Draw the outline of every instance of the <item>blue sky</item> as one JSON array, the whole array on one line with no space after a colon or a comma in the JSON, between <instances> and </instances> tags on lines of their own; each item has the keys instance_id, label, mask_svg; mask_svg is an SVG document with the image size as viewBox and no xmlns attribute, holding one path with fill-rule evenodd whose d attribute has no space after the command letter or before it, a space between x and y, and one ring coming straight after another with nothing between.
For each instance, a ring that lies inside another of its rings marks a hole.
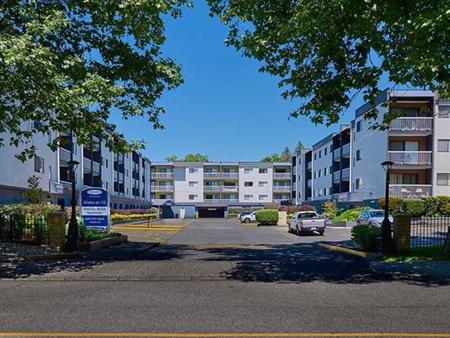
<instances>
[{"instance_id":1,"label":"blue sky","mask_svg":"<svg viewBox=\"0 0 450 338\"><path fill-rule=\"evenodd\" d=\"M116 118L112 119L129 140L144 140L147 148L142 152L153 161L162 161L166 156L174 154L180 156L198 152L208 155L210 160L235 161L256 161L268 154L281 151L285 146L293 148L300 139L306 147L339 128L339 124L330 127L313 125L307 118L289 119L289 114L296 107L290 102L281 98L276 78L258 72L258 62L241 56L234 48L226 47L224 43L228 30L216 17L212 18L208 16L208 8L204 1L196 0L194 8L184 10L183 17L167 22L166 33L167 40L164 49L164 54L175 59L182 68L184 84L175 90L166 93L159 103L166 108L166 114L161 117L165 130L154 130L146 120L139 118L128 119L125 123ZM342 116L341 124L350 121L356 108L363 103L361 98L356 98L350 109Z\"/></svg>"}]
</instances>

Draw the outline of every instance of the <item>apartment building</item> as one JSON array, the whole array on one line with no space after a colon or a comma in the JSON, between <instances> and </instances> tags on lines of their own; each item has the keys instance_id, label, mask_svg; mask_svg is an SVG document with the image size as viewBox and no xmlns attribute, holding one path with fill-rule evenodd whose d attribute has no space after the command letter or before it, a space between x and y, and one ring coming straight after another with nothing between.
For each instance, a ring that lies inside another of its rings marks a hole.
<instances>
[{"instance_id":1,"label":"apartment building","mask_svg":"<svg viewBox=\"0 0 450 338\"><path fill-rule=\"evenodd\" d=\"M60 147L55 151L51 150L47 145L50 141L58 136L55 132L50 132L46 135L34 135L31 144L37 147L36 155L23 163L15 158L15 157L24 147L5 146L0 148L0 156L3 168L0 178L0 204L26 202L26 193L28 186L28 178L34 175L40 177L40 184L45 194L45 200L55 203L63 203L69 206L71 197L71 177L68 162L72 159L79 162L76 174L76 188L78 192L86 187L102 187L110 192L110 198L111 208L123 209L136 208L150 208L150 161L137 152L133 152L126 154L117 154L110 151L102 140L93 136L89 145L81 145L77 143L77 138L69 133L62 133ZM24 128L31 127L33 121L25 123ZM5 140L9 137L4 134Z\"/></svg>"},{"instance_id":2,"label":"apartment building","mask_svg":"<svg viewBox=\"0 0 450 338\"><path fill-rule=\"evenodd\" d=\"M291 197L292 177L291 163L235 162L164 162L151 164L151 195L152 204L162 208L165 217L172 217L183 212L186 217L193 217L197 212L202 217L214 216L219 217L224 217L229 207L251 206L255 207L270 203L282 203L290 201Z\"/></svg>"},{"instance_id":3,"label":"apartment building","mask_svg":"<svg viewBox=\"0 0 450 338\"><path fill-rule=\"evenodd\" d=\"M381 122L383 115L388 112L398 114L398 118L394 119L386 130L376 130L371 128L371 122L363 117L371 108L370 104L365 104L356 110L354 119L351 124L342 126L339 132L333 133L306 150L294 155L293 160L299 164L294 167L293 174L296 178L296 188L298 192L292 201L297 204L312 202L318 203L324 200L333 200L345 202L357 202L375 200L384 195L385 172L380 163L386 160L394 162L390 177L390 195L408 198L442 195L450 195L450 100L439 100L433 92L424 90L387 90L377 98L376 107L379 114L376 122Z\"/></svg>"}]
</instances>

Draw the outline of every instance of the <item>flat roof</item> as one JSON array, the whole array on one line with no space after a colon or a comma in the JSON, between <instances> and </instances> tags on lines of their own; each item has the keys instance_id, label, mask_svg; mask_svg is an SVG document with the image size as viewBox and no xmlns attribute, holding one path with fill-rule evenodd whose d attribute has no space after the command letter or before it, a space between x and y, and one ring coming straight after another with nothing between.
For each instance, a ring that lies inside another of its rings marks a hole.
<instances>
[{"instance_id":1,"label":"flat roof","mask_svg":"<svg viewBox=\"0 0 450 338\"><path fill-rule=\"evenodd\" d=\"M154 166L179 166L177 167L184 166L249 166L260 167L281 166L291 166L291 161L281 162L269 162L251 161L245 162L247 161L237 162L188 162L178 161L176 162L152 162L151 165Z\"/></svg>"}]
</instances>

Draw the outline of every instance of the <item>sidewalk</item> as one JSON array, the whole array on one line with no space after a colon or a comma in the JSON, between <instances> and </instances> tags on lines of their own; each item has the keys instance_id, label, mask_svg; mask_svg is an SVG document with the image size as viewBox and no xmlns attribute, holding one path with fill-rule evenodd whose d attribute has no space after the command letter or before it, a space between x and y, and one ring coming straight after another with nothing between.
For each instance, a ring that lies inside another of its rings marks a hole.
<instances>
[{"instance_id":1,"label":"sidewalk","mask_svg":"<svg viewBox=\"0 0 450 338\"><path fill-rule=\"evenodd\" d=\"M416 277L421 276L430 276L435 278L450 279L450 261L446 260L425 260L409 262L393 262L375 261L375 260L370 263L371 266L376 272L394 274L405 274L412 275Z\"/></svg>"}]
</instances>

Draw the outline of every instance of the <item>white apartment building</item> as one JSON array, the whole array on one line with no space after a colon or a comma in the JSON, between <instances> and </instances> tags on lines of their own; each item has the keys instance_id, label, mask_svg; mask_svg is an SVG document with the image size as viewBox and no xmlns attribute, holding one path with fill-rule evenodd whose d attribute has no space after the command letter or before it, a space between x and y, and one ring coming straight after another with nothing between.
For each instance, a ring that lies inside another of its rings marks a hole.
<instances>
[{"instance_id":1,"label":"white apartment building","mask_svg":"<svg viewBox=\"0 0 450 338\"><path fill-rule=\"evenodd\" d=\"M28 189L28 178L34 175L40 177L40 185L45 193L45 198L48 202L70 204L71 179L68 163L72 158L80 163L76 171L76 186L77 192L86 187L102 187L110 192L111 208L120 209L145 208L150 207L150 161L137 152L126 154L116 154L110 151L102 140L94 136L90 145L81 145L77 143L76 137L68 133L62 134L61 145L56 151L52 151L47 144L58 135L54 131L46 135L34 135L31 142L37 149L34 157L23 162L14 157L24 148L6 145L0 148L0 157L2 165L2 171L0 177L0 204L23 202L27 200L26 193ZM24 128L31 127L31 123L37 123L31 121L24 124ZM9 135L1 135L7 140Z\"/></svg>"},{"instance_id":2,"label":"white apartment building","mask_svg":"<svg viewBox=\"0 0 450 338\"><path fill-rule=\"evenodd\" d=\"M384 195L385 172L380 163L386 160L394 162L390 177L390 195L408 198L442 195L450 195L450 100L439 100L433 92L424 90L387 90L379 96L376 103L379 114L376 122L380 122L384 114L388 111L398 113L400 117L393 120L387 130L375 130L370 127L372 122L363 118L370 109L370 104L365 104L356 110L354 119L349 126L342 126L340 131L332 134L317 143L309 150L303 150L293 158L299 165L295 165L293 173L296 178L295 193L292 201L296 204L326 200L335 200L345 202L352 202L378 199Z\"/></svg>"},{"instance_id":3,"label":"white apartment building","mask_svg":"<svg viewBox=\"0 0 450 338\"><path fill-rule=\"evenodd\" d=\"M151 179L152 205L163 208L164 217L172 217L181 212L185 213L186 217L192 217L197 211L200 217L206 217L211 216L222 217L226 215L228 207L253 206L263 206L264 204L289 202L291 198L292 176L291 163L237 162L163 162L151 164Z\"/></svg>"}]
</instances>

